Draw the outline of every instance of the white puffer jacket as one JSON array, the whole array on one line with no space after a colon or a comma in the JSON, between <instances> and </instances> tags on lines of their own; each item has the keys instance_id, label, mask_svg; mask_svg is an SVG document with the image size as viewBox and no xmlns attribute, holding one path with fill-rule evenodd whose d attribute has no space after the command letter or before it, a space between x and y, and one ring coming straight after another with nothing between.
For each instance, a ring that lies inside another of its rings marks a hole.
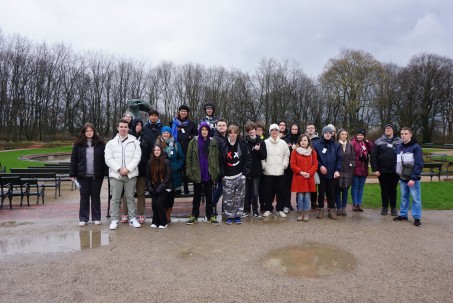
<instances>
[{"instance_id":1,"label":"white puffer jacket","mask_svg":"<svg viewBox=\"0 0 453 303\"><path fill-rule=\"evenodd\" d=\"M262 166L264 171L264 175L273 176L279 176L284 175L284 170L288 167L290 155L290 152L287 143L283 140L278 137L275 141L271 137L265 140L267 154L267 158L264 160L262 160Z\"/></svg>"},{"instance_id":2,"label":"white puffer jacket","mask_svg":"<svg viewBox=\"0 0 453 303\"><path fill-rule=\"evenodd\" d=\"M109 169L109 177L112 177L116 179L120 179L122 177L118 171L121 167L125 167L129 170L128 177L131 178L138 176L138 165L141 159L141 153L140 142L133 136L128 134L128 138L123 140L120 137L118 133L114 138L107 143L105 149L105 161Z\"/></svg>"}]
</instances>

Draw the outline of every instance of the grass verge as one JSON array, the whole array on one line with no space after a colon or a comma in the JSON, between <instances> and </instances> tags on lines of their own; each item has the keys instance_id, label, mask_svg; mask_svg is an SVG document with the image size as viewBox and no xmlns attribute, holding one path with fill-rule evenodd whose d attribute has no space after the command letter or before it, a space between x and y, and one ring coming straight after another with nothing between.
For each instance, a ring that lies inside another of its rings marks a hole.
<instances>
[{"instance_id":1,"label":"grass verge","mask_svg":"<svg viewBox=\"0 0 453 303\"><path fill-rule=\"evenodd\" d=\"M44 148L28 149L20 150L4 151L0 152L0 161L1 165L7 167L7 172L9 172L9 168L13 167L14 168L26 168L29 166L43 166L42 162L31 161L21 160L20 157L28 155L41 154L45 154L60 153L65 152L70 153L72 150L72 146L64 146L66 147L48 148Z\"/></svg>"},{"instance_id":2,"label":"grass verge","mask_svg":"<svg viewBox=\"0 0 453 303\"><path fill-rule=\"evenodd\" d=\"M422 182L421 186L422 206L423 209L443 210L453 210L453 195L451 194L453 191L453 182ZM374 208L378 209L382 208L381 203L380 188L379 184L366 184L364 190L363 203L365 208ZM400 190L398 184L397 203L398 210L400 205ZM348 201L351 201L350 197Z\"/></svg>"}]
</instances>

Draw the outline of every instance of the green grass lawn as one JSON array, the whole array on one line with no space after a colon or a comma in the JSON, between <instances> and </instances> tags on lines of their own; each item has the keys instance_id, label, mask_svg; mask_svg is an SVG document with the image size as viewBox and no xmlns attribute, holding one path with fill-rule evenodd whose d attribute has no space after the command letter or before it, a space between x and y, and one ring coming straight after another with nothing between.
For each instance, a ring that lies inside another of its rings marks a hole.
<instances>
[{"instance_id":1,"label":"green grass lawn","mask_svg":"<svg viewBox=\"0 0 453 303\"><path fill-rule=\"evenodd\" d=\"M422 182L421 186L422 200L422 209L451 210L453 209L453 182ZM378 184L366 184L364 189L363 206L366 208L381 208L380 188ZM400 191L398 186L397 206L400 207ZM351 201L350 197L348 201Z\"/></svg>"},{"instance_id":2,"label":"green grass lawn","mask_svg":"<svg viewBox=\"0 0 453 303\"><path fill-rule=\"evenodd\" d=\"M43 166L42 162L31 161L21 160L20 157L23 156L37 154L43 154L60 153L65 152L70 153L72 150L72 146L64 146L66 147L50 148L40 148L32 149L18 150L6 151L0 152L0 161L1 165L7 167L7 172L9 172L9 168L26 168L29 166Z\"/></svg>"}]
</instances>

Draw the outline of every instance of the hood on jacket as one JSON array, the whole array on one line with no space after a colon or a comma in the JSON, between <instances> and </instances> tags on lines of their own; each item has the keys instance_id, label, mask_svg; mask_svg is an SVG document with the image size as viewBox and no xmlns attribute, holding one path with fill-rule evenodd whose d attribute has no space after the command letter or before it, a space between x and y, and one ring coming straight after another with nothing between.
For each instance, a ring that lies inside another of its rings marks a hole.
<instances>
[{"instance_id":1,"label":"hood on jacket","mask_svg":"<svg viewBox=\"0 0 453 303\"><path fill-rule=\"evenodd\" d=\"M210 126L208 123L203 121L203 122L200 123L198 130L198 136L201 137L202 135L201 136L201 131L202 127L206 127L209 133L211 131Z\"/></svg>"}]
</instances>

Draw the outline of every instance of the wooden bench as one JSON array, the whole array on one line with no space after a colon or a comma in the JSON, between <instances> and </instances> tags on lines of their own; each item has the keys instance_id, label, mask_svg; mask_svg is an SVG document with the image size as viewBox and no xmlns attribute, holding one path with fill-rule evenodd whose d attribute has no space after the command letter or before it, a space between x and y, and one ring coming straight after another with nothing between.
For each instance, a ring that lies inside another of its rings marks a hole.
<instances>
[{"instance_id":1,"label":"wooden bench","mask_svg":"<svg viewBox=\"0 0 453 303\"><path fill-rule=\"evenodd\" d=\"M58 197L57 196L57 192L61 197L61 181L60 177L58 177L56 172L51 172L43 170L43 171L38 170L34 170L26 168L11 168L10 171L11 171L10 175L20 176L23 179L36 179L39 185L43 185L45 188L50 187L55 188L55 193L54 198Z\"/></svg>"},{"instance_id":2,"label":"wooden bench","mask_svg":"<svg viewBox=\"0 0 453 303\"><path fill-rule=\"evenodd\" d=\"M437 176L440 182L440 178L442 170L442 163L438 162L427 162L429 163L424 163L423 169L429 169L429 171L424 171L420 174L423 176L430 176L431 181L432 183L432 180L433 176Z\"/></svg>"},{"instance_id":3,"label":"wooden bench","mask_svg":"<svg viewBox=\"0 0 453 303\"><path fill-rule=\"evenodd\" d=\"M2 197L0 209L2 209L4 201L7 197L9 199L10 209L12 209L12 198L15 196L21 196L20 208L23 206L23 200L25 196L27 199L27 204L30 208L30 204L29 200L30 196L37 196L37 204L39 204L39 197L43 198L42 199L42 204L44 204L45 189L43 185L39 185L37 179L22 179L21 177L12 175L2 174L0 178L1 193Z\"/></svg>"},{"instance_id":4,"label":"wooden bench","mask_svg":"<svg viewBox=\"0 0 453 303\"><path fill-rule=\"evenodd\" d=\"M72 179L69 175L69 166L64 165L66 166L55 166L35 167L28 167L28 169L32 170L35 172L55 172L61 183L62 182L71 182L71 190L75 190L75 186L74 183Z\"/></svg>"},{"instance_id":5,"label":"wooden bench","mask_svg":"<svg viewBox=\"0 0 453 303\"><path fill-rule=\"evenodd\" d=\"M427 158L433 161L438 161L443 162L447 161L447 154L433 153L432 153L428 155Z\"/></svg>"}]
</instances>

